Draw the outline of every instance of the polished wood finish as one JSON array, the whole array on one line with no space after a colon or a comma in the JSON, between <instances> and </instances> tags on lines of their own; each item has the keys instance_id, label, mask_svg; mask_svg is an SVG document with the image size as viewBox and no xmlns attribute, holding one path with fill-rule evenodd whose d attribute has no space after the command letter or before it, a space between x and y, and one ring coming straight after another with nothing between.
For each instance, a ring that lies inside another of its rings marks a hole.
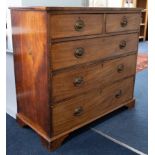
<instances>
[{"instance_id":1,"label":"polished wood finish","mask_svg":"<svg viewBox=\"0 0 155 155\"><path fill-rule=\"evenodd\" d=\"M68 67L75 65L76 65L89 62L92 61L99 60L110 57L123 54L126 53L132 52L137 50L137 44L138 36L137 32L132 34L124 35L120 35L105 37L91 39L75 41L74 40L74 44L72 41L68 42L64 42L58 43L52 45L51 52L52 66L53 70L55 70ZM83 48L84 52L82 56L78 57L75 56L75 53L78 48ZM121 45L124 40L126 42L126 46L122 48L121 49Z\"/></svg>"},{"instance_id":2,"label":"polished wood finish","mask_svg":"<svg viewBox=\"0 0 155 155\"><path fill-rule=\"evenodd\" d=\"M117 7L112 8L108 7L109 8L104 7L106 8L100 7L52 7L40 6L36 6L34 7L12 7L9 9L15 10L19 10L28 11L32 10L33 11L47 11L51 13L55 13L55 11L60 12L64 14L65 12L70 13L83 13L88 12L92 14L93 13L108 13L106 12L112 13L114 11L116 13L122 13L126 12L130 13L134 13L134 12L138 13L142 10L139 8L115 8Z\"/></svg>"},{"instance_id":3,"label":"polished wood finish","mask_svg":"<svg viewBox=\"0 0 155 155\"><path fill-rule=\"evenodd\" d=\"M133 107L134 103L133 95L137 53L140 16L140 9L130 8L108 8L52 7L37 7L21 8L15 7L11 9L13 37L14 56L15 76L18 108L17 113L17 122L23 127L26 125L32 128L39 135L44 146L49 150L53 150L60 146L69 133L107 114L123 106ZM121 18L126 16L121 25Z\"/></svg>"},{"instance_id":4,"label":"polished wood finish","mask_svg":"<svg viewBox=\"0 0 155 155\"><path fill-rule=\"evenodd\" d=\"M53 76L52 79L52 98L54 102L57 102L61 100L75 96L83 93L100 86L100 85L104 85L104 86L122 78L130 76L135 74L136 60L136 55L130 55L132 56L123 57L116 59L95 64L92 64L87 66L77 67L76 69L72 69L67 72L62 72ZM75 79L81 76L83 81L79 84L75 85ZM119 71L119 67L123 64L123 67L121 71Z\"/></svg>"},{"instance_id":5,"label":"polished wood finish","mask_svg":"<svg viewBox=\"0 0 155 155\"><path fill-rule=\"evenodd\" d=\"M48 89L49 81L48 82L49 77L48 66L49 66L47 46L45 46L47 43L47 24L46 18L47 14L44 12L39 12L27 11L29 12L11 10L13 30L13 40L14 56L15 76L17 99L18 106L17 111L22 114L26 117L30 119L33 123L39 126L45 132L46 136L50 136L51 132L50 121L49 98L49 87Z\"/></svg>"},{"instance_id":6,"label":"polished wood finish","mask_svg":"<svg viewBox=\"0 0 155 155\"><path fill-rule=\"evenodd\" d=\"M139 28L140 18L140 14L109 14L107 15L106 16L106 31L107 33L114 32L122 31L133 30L138 30ZM124 26L123 24L124 21Z\"/></svg>"},{"instance_id":7,"label":"polished wood finish","mask_svg":"<svg viewBox=\"0 0 155 155\"><path fill-rule=\"evenodd\" d=\"M24 120L23 122L21 118L20 120L17 116L16 119L16 120L21 127L25 127L28 126L26 122L25 124Z\"/></svg>"},{"instance_id":8,"label":"polished wood finish","mask_svg":"<svg viewBox=\"0 0 155 155\"><path fill-rule=\"evenodd\" d=\"M102 18L104 18L104 15L97 15L79 14L77 15L52 15L50 20L51 24L51 38L58 38L69 37L85 35L97 34L101 34L103 29L102 20L103 22ZM83 23L82 27L78 29L76 29L76 24L80 24L80 21L84 22Z\"/></svg>"},{"instance_id":9,"label":"polished wood finish","mask_svg":"<svg viewBox=\"0 0 155 155\"><path fill-rule=\"evenodd\" d=\"M53 123L52 121L53 127L53 131L54 135L57 135L64 132L65 131L69 130L74 127L89 120L98 116L105 113L107 111L114 108L131 99L133 94L133 78L130 78L111 85L107 87L102 86L101 85L99 89L91 91L90 93L84 94L84 93L81 95L69 100L61 102L61 103L56 106L55 105L52 109L53 118L52 116ZM77 108L81 108L82 110L77 115L75 112Z\"/></svg>"},{"instance_id":10,"label":"polished wood finish","mask_svg":"<svg viewBox=\"0 0 155 155\"><path fill-rule=\"evenodd\" d=\"M132 31L125 31L124 33L124 31L109 33L105 33L94 35L86 35L82 36L70 37L63 38L51 39L51 44L63 42L72 41L82 40L89 39L94 39L92 38L96 39L95 38L107 37L119 35L136 33L140 31L134 30L130 30ZM139 35L138 33L137 35Z\"/></svg>"},{"instance_id":11,"label":"polished wood finish","mask_svg":"<svg viewBox=\"0 0 155 155\"><path fill-rule=\"evenodd\" d=\"M126 107L128 107L130 109L134 107L135 105L135 100L133 100L133 101L128 103L127 105L126 103Z\"/></svg>"},{"instance_id":12,"label":"polished wood finish","mask_svg":"<svg viewBox=\"0 0 155 155\"><path fill-rule=\"evenodd\" d=\"M42 143L48 150L49 151L54 151L55 150L62 145L63 141L67 138L65 137L68 137L68 134L67 134L65 135L64 135L56 139L51 142L50 142L45 139L41 137L40 138Z\"/></svg>"}]
</instances>

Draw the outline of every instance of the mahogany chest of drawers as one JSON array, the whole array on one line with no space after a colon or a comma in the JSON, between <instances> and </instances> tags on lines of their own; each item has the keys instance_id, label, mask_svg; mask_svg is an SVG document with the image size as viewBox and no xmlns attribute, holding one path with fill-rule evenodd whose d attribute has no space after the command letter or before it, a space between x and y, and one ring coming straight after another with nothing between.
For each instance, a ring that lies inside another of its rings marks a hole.
<instances>
[{"instance_id":1,"label":"mahogany chest of drawers","mask_svg":"<svg viewBox=\"0 0 155 155\"><path fill-rule=\"evenodd\" d=\"M131 107L135 104L133 95L137 53L139 32L139 27L141 19L141 10L134 8L99 8L45 7L36 7L32 8L11 8L12 25L13 35L14 61L18 111L17 116L17 120L21 126L27 125L39 134L44 145L50 150L57 148L69 134L71 132L109 113L123 106Z\"/></svg>"}]
</instances>

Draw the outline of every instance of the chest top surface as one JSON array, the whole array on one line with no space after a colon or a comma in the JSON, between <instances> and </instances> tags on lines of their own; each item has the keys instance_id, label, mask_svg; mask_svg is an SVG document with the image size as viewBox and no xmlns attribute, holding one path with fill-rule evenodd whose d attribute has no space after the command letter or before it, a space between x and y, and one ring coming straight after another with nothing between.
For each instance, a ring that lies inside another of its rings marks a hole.
<instances>
[{"instance_id":1,"label":"chest top surface","mask_svg":"<svg viewBox=\"0 0 155 155\"><path fill-rule=\"evenodd\" d=\"M101 11L99 12L112 11L124 11L137 12L141 11L141 8L132 8L116 7L48 7L42 6L38 6L36 7L10 7L10 9L15 10L29 10L44 11L90 11L94 12Z\"/></svg>"}]
</instances>

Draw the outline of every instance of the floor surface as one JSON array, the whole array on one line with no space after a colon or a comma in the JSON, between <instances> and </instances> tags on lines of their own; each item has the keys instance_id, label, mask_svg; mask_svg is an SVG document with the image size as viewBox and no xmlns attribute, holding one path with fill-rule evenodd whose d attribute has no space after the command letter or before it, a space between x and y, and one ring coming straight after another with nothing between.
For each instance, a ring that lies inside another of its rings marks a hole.
<instances>
[{"instance_id":1,"label":"floor surface","mask_svg":"<svg viewBox=\"0 0 155 155\"><path fill-rule=\"evenodd\" d=\"M148 123L147 119L148 113L148 107L147 103L148 97L147 89L148 91L147 84L147 76L148 72L146 68L145 70L141 71L142 72L137 73L136 77L135 88L135 96L136 102L135 107L131 109L123 110L114 116L109 118L109 119L101 121L97 125L92 128L94 128L114 138L142 152L146 153L148 152L148 148L147 144L148 140L147 137L148 129L147 127Z\"/></svg>"}]
</instances>

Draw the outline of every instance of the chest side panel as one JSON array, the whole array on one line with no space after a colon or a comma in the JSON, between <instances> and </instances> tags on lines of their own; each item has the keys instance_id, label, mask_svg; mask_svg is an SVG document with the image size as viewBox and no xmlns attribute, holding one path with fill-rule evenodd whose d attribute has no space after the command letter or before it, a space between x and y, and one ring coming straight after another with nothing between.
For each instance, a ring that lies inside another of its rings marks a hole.
<instances>
[{"instance_id":1,"label":"chest side panel","mask_svg":"<svg viewBox=\"0 0 155 155\"><path fill-rule=\"evenodd\" d=\"M21 117L29 122L32 126L38 130L44 135L49 135L50 131L49 122L49 110L48 79L48 61L47 38L47 27L46 18L47 16L45 12L37 11L20 11L12 10L11 14L12 16L13 37L14 53L14 62L15 72L16 90L17 96L18 112L17 117Z\"/></svg>"}]
</instances>

